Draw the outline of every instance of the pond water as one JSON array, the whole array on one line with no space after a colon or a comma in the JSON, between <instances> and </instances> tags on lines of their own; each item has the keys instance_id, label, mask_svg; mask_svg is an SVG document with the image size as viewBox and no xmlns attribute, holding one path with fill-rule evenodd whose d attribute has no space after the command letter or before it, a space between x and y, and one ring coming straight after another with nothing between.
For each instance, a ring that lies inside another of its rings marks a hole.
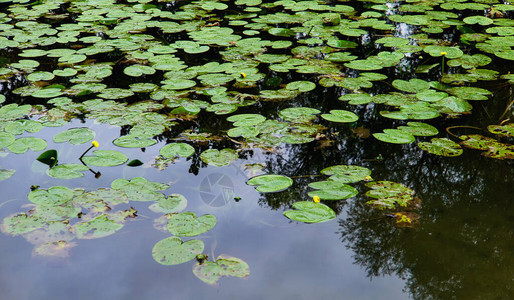
<instances>
[{"instance_id":1,"label":"pond water","mask_svg":"<svg viewBox=\"0 0 514 300\"><path fill-rule=\"evenodd\" d=\"M0 299L511 299L514 295L514 228L513 111L514 23L511 3L491 0L446 2L330 1L271 1L251 0L221 1L5 1L0 1L0 240Z\"/></svg>"}]
</instances>

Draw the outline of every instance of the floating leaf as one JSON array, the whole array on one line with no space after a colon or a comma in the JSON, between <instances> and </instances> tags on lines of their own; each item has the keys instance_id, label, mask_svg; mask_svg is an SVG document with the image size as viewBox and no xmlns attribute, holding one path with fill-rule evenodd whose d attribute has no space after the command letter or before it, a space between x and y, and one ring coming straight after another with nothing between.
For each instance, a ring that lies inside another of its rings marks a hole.
<instances>
[{"instance_id":1,"label":"floating leaf","mask_svg":"<svg viewBox=\"0 0 514 300\"><path fill-rule=\"evenodd\" d=\"M183 157L187 157L191 156L195 152L194 148L190 145L185 143L172 143L166 145L160 149L160 154L163 156L167 158L171 158L177 156Z\"/></svg>"},{"instance_id":2,"label":"floating leaf","mask_svg":"<svg viewBox=\"0 0 514 300\"><path fill-rule=\"evenodd\" d=\"M94 156L86 156L82 157L82 161L88 165L107 167L108 166L115 166L120 165L124 163L128 160L128 157L124 154L120 152L112 150L95 150L93 152Z\"/></svg>"},{"instance_id":3,"label":"floating leaf","mask_svg":"<svg viewBox=\"0 0 514 300\"><path fill-rule=\"evenodd\" d=\"M185 213L176 214L171 216L168 222L168 229L173 235L181 237L190 237L198 235L208 231L215 226L217 221L215 216L210 214L204 215L197 217L194 213L190 212L183 212Z\"/></svg>"},{"instance_id":4,"label":"floating leaf","mask_svg":"<svg viewBox=\"0 0 514 300\"><path fill-rule=\"evenodd\" d=\"M62 143L68 141L73 145L77 145L89 142L95 137L95 132L88 128L80 127L82 128L72 128L65 131L59 133L52 138L55 143Z\"/></svg>"},{"instance_id":5,"label":"floating leaf","mask_svg":"<svg viewBox=\"0 0 514 300\"><path fill-rule=\"evenodd\" d=\"M433 154L450 157L457 156L461 155L463 151L460 145L446 138L434 138L429 142L421 142L417 144L420 148Z\"/></svg>"},{"instance_id":6,"label":"floating leaf","mask_svg":"<svg viewBox=\"0 0 514 300\"><path fill-rule=\"evenodd\" d=\"M122 136L118 138L113 141L113 144L120 147L131 148L139 148L148 147L153 145L157 143L157 141L151 138L153 137L149 136L143 136L133 135L129 134L129 135Z\"/></svg>"},{"instance_id":7,"label":"floating leaf","mask_svg":"<svg viewBox=\"0 0 514 300\"><path fill-rule=\"evenodd\" d=\"M28 215L24 213L16 214L7 217L3 219L1 227L3 232L9 234L14 235L18 235L27 233L41 228L46 224L45 220L37 216L33 215Z\"/></svg>"},{"instance_id":8,"label":"floating leaf","mask_svg":"<svg viewBox=\"0 0 514 300\"><path fill-rule=\"evenodd\" d=\"M183 195L179 194L172 194L166 198L162 198L155 203L149 206L150 210L157 213L176 213L181 211L185 209L187 205L187 199Z\"/></svg>"},{"instance_id":9,"label":"floating leaf","mask_svg":"<svg viewBox=\"0 0 514 300\"><path fill-rule=\"evenodd\" d=\"M39 205L56 206L63 204L71 200L73 196L73 190L63 186L55 186L48 189L49 190L38 189L31 191L28 196L28 199L32 202Z\"/></svg>"},{"instance_id":10,"label":"floating leaf","mask_svg":"<svg viewBox=\"0 0 514 300\"><path fill-rule=\"evenodd\" d=\"M250 276L250 270L248 264L242 260L238 258L222 254L218 256L215 262L209 262L211 261L196 264L193 268L194 275L204 282L208 284L215 284L221 277L226 276L230 276L242 278Z\"/></svg>"},{"instance_id":11,"label":"floating leaf","mask_svg":"<svg viewBox=\"0 0 514 300\"><path fill-rule=\"evenodd\" d=\"M261 123L265 121L266 119L267 118L259 114L240 114L238 115L234 115L227 118L228 121L233 123L234 126L253 126Z\"/></svg>"},{"instance_id":12,"label":"floating leaf","mask_svg":"<svg viewBox=\"0 0 514 300\"><path fill-rule=\"evenodd\" d=\"M307 107L291 107L293 108L288 108L284 109L279 112L279 116L283 118L284 120L296 123L305 123L310 121L316 118L316 116L315 115L320 113L320 111L316 109Z\"/></svg>"},{"instance_id":13,"label":"floating leaf","mask_svg":"<svg viewBox=\"0 0 514 300\"><path fill-rule=\"evenodd\" d=\"M415 136L431 136L436 135L439 133L437 129L433 126L425 123L419 122L408 122L407 125L409 126L399 126L398 129L408 133Z\"/></svg>"},{"instance_id":14,"label":"floating leaf","mask_svg":"<svg viewBox=\"0 0 514 300\"><path fill-rule=\"evenodd\" d=\"M276 192L284 190L291 186L293 184L293 180L287 176L279 175L262 175L254 177L247 181L247 185L257 185L256 190L263 193Z\"/></svg>"},{"instance_id":15,"label":"floating leaf","mask_svg":"<svg viewBox=\"0 0 514 300\"><path fill-rule=\"evenodd\" d=\"M225 149L219 150L213 149L209 149L201 153L200 157L202 161L209 165L216 166L225 166L236 160L238 156L235 150L231 149Z\"/></svg>"},{"instance_id":16,"label":"floating leaf","mask_svg":"<svg viewBox=\"0 0 514 300\"><path fill-rule=\"evenodd\" d=\"M122 228L123 224L118 223L113 220L111 220L107 214L103 214L89 221L76 224L74 227L77 235L77 238L82 239L90 239L99 238L111 235Z\"/></svg>"},{"instance_id":17,"label":"floating leaf","mask_svg":"<svg viewBox=\"0 0 514 300\"><path fill-rule=\"evenodd\" d=\"M333 122L344 123L351 123L356 121L360 118L354 113L349 111L343 110L331 110L329 114L322 114L321 117L326 120Z\"/></svg>"},{"instance_id":18,"label":"floating leaf","mask_svg":"<svg viewBox=\"0 0 514 300\"><path fill-rule=\"evenodd\" d=\"M152 250L152 255L155 261L161 264L166 265L175 265L179 264L184 263L193 259L198 255L202 253L204 249L204 243L200 240L190 240L183 243L181 239L177 237L170 237L160 241L156 243Z\"/></svg>"},{"instance_id":19,"label":"floating leaf","mask_svg":"<svg viewBox=\"0 0 514 300\"><path fill-rule=\"evenodd\" d=\"M89 170L89 168L83 165L79 164L61 164L63 165L58 165L53 167L47 171L47 174L52 177L56 178L65 179L69 179L82 177L85 175L84 174L80 172L84 171Z\"/></svg>"},{"instance_id":20,"label":"floating leaf","mask_svg":"<svg viewBox=\"0 0 514 300\"><path fill-rule=\"evenodd\" d=\"M397 205L399 206L406 207L411 200L413 200L413 196L414 192L407 187L401 184L393 182L387 181L380 181L376 182L371 182L366 184L367 188L368 187L372 189L366 193L366 195L373 198L377 198L377 200L373 200L366 202L380 209L394 209Z\"/></svg>"},{"instance_id":21,"label":"floating leaf","mask_svg":"<svg viewBox=\"0 0 514 300\"><path fill-rule=\"evenodd\" d=\"M494 134L506 137L513 137L514 135L514 123L509 123L505 125L489 125L488 128L489 131Z\"/></svg>"},{"instance_id":22,"label":"floating leaf","mask_svg":"<svg viewBox=\"0 0 514 300\"><path fill-rule=\"evenodd\" d=\"M0 169L0 181L1 181L5 180L9 178L10 178L13 174L14 176L15 170L9 169Z\"/></svg>"},{"instance_id":23,"label":"floating leaf","mask_svg":"<svg viewBox=\"0 0 514 300\"><path fill-rule=\"evenodd\" d=\"M334 180L343 183L350 183L364 180L371 175L371 170L364 167L351 165L336 165L334 166L328 167L322 170L321 169L321 173L327 175L332 175L329 180Z\"/></svg>"},{"instance_id":24,"label":"floating leaf","mask_svg":"<svg viewBox=\"0 0 514 300\"><path fill-rule=\"evenodd\" d=\"M140 177L135 177L130 180L124 179L118 179L114 180L111 184L111 188L122 192L126 194L129 199L133 201L151 201L160 200L164 198L163 194L158 192L169 188L169 186L165 184L154 182L150 182L144 178Z\"/></svg>"},{"instance_id":25,"label":"floating leaf","mask_svg":"<svg viewBox=\"0 0 514 300\"><path fill-rule=\"evenodd\" d=\"M18 154L22 154L29 150L30 149L36 152L45 150L47 146L47 142L44 140L40 138L34 137L23 137L18 139L17 139L12 143L8 146L8 150L14 153Z\"/></svg>"},{"instance_id":26,"label":"floating leaf","mask_svg":"<svg viewBox=\"0 0 514 300\"><path fill-rule=\"evenodd\" d=\"M358 194L358 191L353 187L338 181L331 180L327 181L323 181L310 183L309 186L310 187L318 190L312 191L308 193L309 197L317 196L323 200L338 200L347 199L353 197Z\"/></svg>"},{"instance_id":27,"label":"floating leaf","mask_svg":"<svg viewBox=\"0 0 514 300\"><path fill-rule=\"evenodd\" d=\"M325 205L321 203L316 203L309 201L299 201L301 202L296 202L292 205L295 210L284 211L284 215L288 218L296 221L308 223L314 223L325 222L334 219L336 215L332 209Z\"/></svg>"},{"instance_id":28,"label":"floating leaf","mask_svg":"<svg viewBox=\"0 0 514 300\"><path fill-rule=\"evenodd\" d=\"M413 135L405 131L397 129L384 129L384 133L374 133L373 136L377 139L384 142L398 144L407 144L411 143L415 141L415 139Z\"/></svg>"}]
</instances>

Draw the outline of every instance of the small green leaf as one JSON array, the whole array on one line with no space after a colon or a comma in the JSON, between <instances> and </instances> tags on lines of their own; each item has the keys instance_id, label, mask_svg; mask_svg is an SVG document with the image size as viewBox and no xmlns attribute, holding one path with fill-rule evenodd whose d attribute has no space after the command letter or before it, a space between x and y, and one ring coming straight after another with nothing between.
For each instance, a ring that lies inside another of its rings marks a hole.
<instances>
[{"instance_id":1,"label":"small green leaf","mask_svg":"<svg viewBox=\"0 0 514 300\"><path fill-rule=\"evenodd\" d=\"M216 166L225 166L236 160L238 156L235 150L231 149L225 149L219 150L213 149L209 149L201 153L200 157L203 162L209 165Z\"/></svg>"},{"instance_id":2,"label":"small green leaf","mask_svg":"<svg viewBox=\"0 0 514 300\"><path fill-rule=\"evenodd\" d=\"M322 114L321 117L326 120L333 122L344 123L351 123L356 121L360 118L354 113L349 111L343 110L331 110L329 114Z\"/></svg>"},{"instance_id":3,"label":"small green leaf","mask_svg":"<svg viewBox=\"0 0 514 300\"><path fill-rule=\"evenodd\" d=\"M461 155L463 151L460 145L446 138L434 138L429 142L421 142L417 145L422 149L430 153L438 155L452 157Z\"/></svg>"},{"instance_id":4,"label":"small green leaf","mask_svg":"<svg viewBox=\"0 0 514 300\"><path fill-rule=\"evenodd\" d=\"M55 186L48 189L49 190L38 189L31 191L28 196L28 199L32 202L39 205L56 206L63 204L71 200L73 196L73 190L63 186Z\"/></svg>"}]
</instances>

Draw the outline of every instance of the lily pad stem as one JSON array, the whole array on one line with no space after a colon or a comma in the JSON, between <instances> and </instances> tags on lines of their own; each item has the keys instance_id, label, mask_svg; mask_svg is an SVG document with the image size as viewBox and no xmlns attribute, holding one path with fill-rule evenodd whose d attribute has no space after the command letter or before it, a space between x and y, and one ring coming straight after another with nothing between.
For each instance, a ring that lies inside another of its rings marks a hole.
<instances>
[{"instance_id":1,"label":"lily pad stem","mask_svg":"<svg viewBox=\"0 0 514 300\"><path fill-rule=\"evenodd\" d=\"M459 138L460 137L450 132L450 129L459 128L468 128L480 130L484 130L483 129L478 127L470 126L460 125L462 126L451 126L446 128L446 132L451 135L457 138Z\"/></svg>"}]
</instances>

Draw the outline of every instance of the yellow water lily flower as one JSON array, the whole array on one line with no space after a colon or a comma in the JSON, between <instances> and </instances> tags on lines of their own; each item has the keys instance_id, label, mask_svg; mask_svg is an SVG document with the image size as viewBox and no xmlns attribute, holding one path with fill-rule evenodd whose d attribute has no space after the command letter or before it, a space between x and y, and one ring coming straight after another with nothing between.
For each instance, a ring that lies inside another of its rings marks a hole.
<instances>
[{"instance_id":1,"label":"yellow water lily flower","mask_svg":"<svg viewBox=\"0 0 514 300\"><path fill-rule=\"evenodd\" d=\"M319 203L320 202L320 198L317 196L313 196L313 200L315 203Z\"/></svg>"},{"instance_id":2,"label":"yellow water lily flower","mask_svg":"<svg viewBox=\"0 0 514 300\"><path fill-rule=\"evenodd\" d=\"M447 54L448 53L443 51L439 53L442 54L440 55L446 56Z\"/></svg>"},{"instance_id":3,"label":"yellow water lily flower","mask_svg":"<svg viewBox=\"0 0 514 300\"><path fill-rule=\"evenodd\" d=\"M242 78L246 78L247 75L246 74L241 72L240 74Z\"/></svg>"},{"instance_id":4,"label":"yellow water lily flower","mask_svg":"<svg viewBox=\"0 0 514 300\"><path fill-rule=\"evenodd\" d=\"M97 148L99 147L99 143L95 140L93 142L92 140L92 145Z\"/></svg>"},{"instance_id":5,"label":"yellow water lily flower","mask_svg":"<svg viewBox=\"0 0 514 300\"><path fill-rule=\"evenodd\" d=\"M364 180L367 181L371 181L372 179L372 177L368 175L364 177Z\"/></svg>"}]
</instances>

